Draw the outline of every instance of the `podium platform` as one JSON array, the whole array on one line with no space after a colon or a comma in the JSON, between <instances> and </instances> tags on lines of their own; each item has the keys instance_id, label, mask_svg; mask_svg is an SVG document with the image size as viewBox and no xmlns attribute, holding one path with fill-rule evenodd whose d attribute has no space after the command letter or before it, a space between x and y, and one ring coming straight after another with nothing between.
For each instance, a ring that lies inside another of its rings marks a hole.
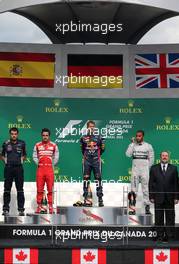
<instances>
[{"instance_id":1,"label":"podium platform","mask_svg":"<svg viewBox=\"0 0 179 264\"><path fill-rule=\"evenodd\" d=\"M159 247L161 246L153 242L156 236L156 232L153 223L153 215L146 215L142 214L132 215L128 215L128 211L126 207L57 207L56 214L28 214L25 216L16 216L0 217L0 248L11 246L22 246L27 247L34 246L50 248L56 247L65 248L84 247L101 248L105 247L112 248L134 248ZM169 245L173 247L178 247L178 242L175 238ZM176 225L176 237L179 237L179 225Z\"/></svg>"},{"instance_id":2,"label":"podium platform","mask_svg":"<svg viewBox=\"0 0 179 264\"><path fill-rule=\"evenodd\" d=\"M58 207L55 214L39 214L29 213L25 216L18 216L10 215L6 217L0 216L0 225L5 224L40 225L88 225L115 225L122 226L131 225L133 226L148 225L148 226L153 224L153 215L136 214L138 215L128 215L127 208L125 207Z\"/></svg>"}]
</instances>

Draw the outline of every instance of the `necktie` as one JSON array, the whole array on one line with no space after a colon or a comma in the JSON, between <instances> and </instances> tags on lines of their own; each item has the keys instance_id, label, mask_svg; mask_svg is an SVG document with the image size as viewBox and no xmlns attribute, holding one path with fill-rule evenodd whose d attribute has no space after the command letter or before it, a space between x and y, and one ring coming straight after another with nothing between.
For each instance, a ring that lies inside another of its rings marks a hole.
<instances>
[{"instance_id":1,"label":"necktie","mask_svg":"<svg viewBox=\"0 0 179 264\"><path fill-rule=\"evenodd\" d=\"M163 168L163 174L167 173L166 172L166 168L164 163Z\"/></svg>"}]
</instances>

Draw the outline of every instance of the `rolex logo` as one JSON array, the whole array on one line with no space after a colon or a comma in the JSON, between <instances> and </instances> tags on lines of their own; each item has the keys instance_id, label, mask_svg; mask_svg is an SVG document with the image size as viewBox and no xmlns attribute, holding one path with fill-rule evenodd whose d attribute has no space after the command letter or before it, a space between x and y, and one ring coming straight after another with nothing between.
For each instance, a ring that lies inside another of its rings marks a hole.
<instances>
[{"instance_id":1,"label":"rolex logo","mask_svg":"<svg viewBox=\"0 0 179 264\"><path fill-rule=\"evenodd\" d=\"M55 99L54 101L54 105L57 107L61 106L60 105L60 100L59 99Z\"/></svg>"},{"instance_id":2,"label":"rolex logo","mask_svg":"<svg viewBox=\"0 0 179 264\"><path fill-rule=\"evenodd\" d=\"M8 124L8 128L17 127L15 128L22 129L30 129L32 128L31 123L27 123L25 121L25 123L23 122L24 118L22 115L18 115L17 114L16 119L18 121L14 122Z\"/></svg>"},{"instance_id":3,"label":"rolex logo","mask_svg":"<svg viewBox=\"0 0 179 264\"><path fill-rule=\"evenodd\" d=\"M18 115L16 118L18 122L18 123L22 123L23 119L23 116L22 115Z\"/></svg>"},{"instance_id":4,"label":"rolex logo","mask_svg":"<svg viewBox=\"0 0 179 264\"><path fill-rule=\"evenodd\" d=\"M179 124L172 122L172 118L168 116L166 117L165 117L163 121L165 122L162 124L157 124L156 126L156 130L167 131L179 131Z\"/></svg>"},{"instance_id":5,"label":"rolex logo","mask_svg":"<svg viewBox=\"0 0 179 264\"><path fill-rule=\"evenodd\" d=\"M129 100L128 103L128 107L133 107L134 105L134 101L133 100Z\"/></svg>"},{"instance_id":6,"label":"rolex logo","mask_svg":"<svg viewBox=\"0 0 179 264\"><path fill-rule=\"evenodd\" d=\"M67 113L69 112L69 108L67 107L60 107L61 102L60 99L57 99L53 100L53 106L49 106L45 107L45 112L48 113Z\"/></svg>"},{"instance_id":7,"label":"rolex logo","mask_svg":"<svg viewBox=\"0 0 179 264\"><path fill-rule=\"evenodd\" d=\"M121 108L119 108L119 113L124 114L141 114L143 113L143 109L139 107L134 107L134 102L135 104L134 100L128 100L127 107Z\"/></svg>"},{"instance_id":8,"label":"rolex logo","mask_svg":"<svg viewBox=\"0 0 179 264\"><path fill-rule=\"evenodd\" d=\"M171 117L165 117L165 122L166 124L170 124L172 119Z\"/></svg>"}]
</instances>

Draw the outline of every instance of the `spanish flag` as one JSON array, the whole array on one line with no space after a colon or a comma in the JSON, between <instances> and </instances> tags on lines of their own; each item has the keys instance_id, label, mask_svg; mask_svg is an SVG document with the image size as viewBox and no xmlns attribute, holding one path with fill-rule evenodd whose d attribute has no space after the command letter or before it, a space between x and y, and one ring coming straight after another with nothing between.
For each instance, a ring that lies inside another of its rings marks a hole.
<instances>
[{"instance_id":1,"label":"spanish flag","mask_svg":"<svg viewBox=\"0 0 179 264\"><path fill-rule=\"evenodd\" d=\"M29 53L7 52L0 52L0 86L17 87L29 87L38 88L42 87L47 88L54 88L55 61L55 54L41 53Z\"/></svg>"},{"instance_id":2,"label":"spanish flag","mask_svg":"<svg viewBox=\"0 0 179 264\"><path fill-rule=\"evenodd\" d=\"M71 88L75 89L79 88L84 89L93 89L91 88L98 89L119 88L123 88L123 55L113 54L68 54L68 74L69 80L67 88Z\"/></svg>"}]
</instances>

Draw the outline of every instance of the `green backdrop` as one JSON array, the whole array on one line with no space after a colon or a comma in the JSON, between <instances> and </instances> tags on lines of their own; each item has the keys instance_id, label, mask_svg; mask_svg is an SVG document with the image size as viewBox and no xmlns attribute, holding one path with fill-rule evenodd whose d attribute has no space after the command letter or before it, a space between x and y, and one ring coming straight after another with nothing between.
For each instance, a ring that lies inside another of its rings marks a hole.
<instances>
[{"instance_id":1,"label":"green backdrop","mask_svg":"<svg viewBox=\"0 0 179 264\"><path fill-rule=\"evenodd\" d=\"M131 166L131 160L125 156L125 152L132 136L134 136L137 129L143 129L145 132L145 140L153 145L155 152L155 163L157 161L161 150L169 150L171 153L171 162L176 165L179 165L179 99L76 99L32 98L22 98L0 97L0 138L1 144L9 137L8 132L9 128L13 126L19 127L20 133L19 138L25 140L27 145L28 158L25 164L25 181L35 181L35 172L36 168L32 160L32 152L34 144L40 140L40 133L42 128L46 127L50 128L52 133L51 140L56 141L59 147L60 155L60 160L58 165L55 169L56 180L60 181L81 180L82 168L81 164L82 158L79 144L80 134L74 135L69 134L63 137L59 132L69 124L73 124L73 134L85 126L86 122L90 119L95 120L99 128L109 128L113 129L112 135L108 135L106 139L106 150L102 157L103 163L103 179L114 181L127 182L130 180ZM3 181L3 164L1 161L0 168L0 180Z\"/></svg>"}]
</instances>

